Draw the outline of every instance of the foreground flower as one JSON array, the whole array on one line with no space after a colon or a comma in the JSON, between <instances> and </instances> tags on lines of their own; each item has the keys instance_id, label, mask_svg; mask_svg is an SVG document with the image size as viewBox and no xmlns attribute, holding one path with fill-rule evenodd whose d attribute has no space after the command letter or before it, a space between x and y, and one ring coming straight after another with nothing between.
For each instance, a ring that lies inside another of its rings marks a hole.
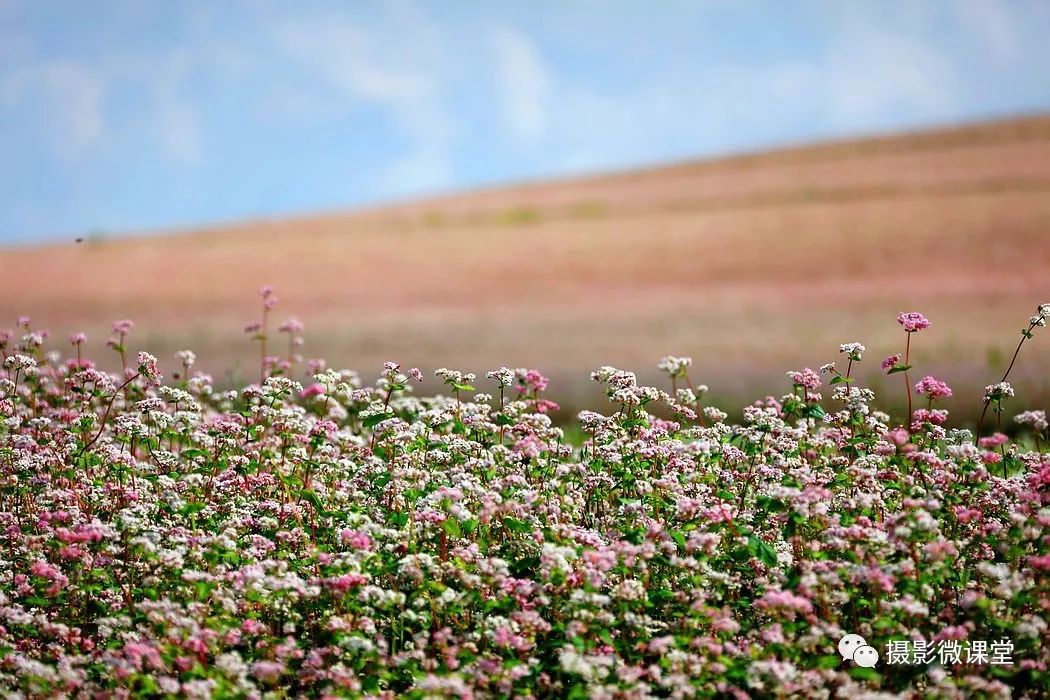
<instances>
[{"instance_id":1,"label":"foreground flower","mask_svg":"<svg viewBox=\"0 0 1050 700\"><path fill-rule=\"evenodd\" d=\"M157 358L144 351L138 354L138 370L143 379L151 386L159 386L162 376L158 369Z\"/></svg>"},{"instance_id":2,"label":"foreground flower","mask_svg":"<svg viewBox=\"0 0 1050 700\"><path fill-rule=\"evenodd\" d=\"M915 385L915 390L918 394L925 395L931 401L938 399L951 397L953 393L951 389L946 383L931 376L927 375Z\"/></svg>"},{"instance_id":3,"label":"foreground flower","mask_svg":"<svg viewBox=\"0 0 1050 700\"><path fill-rule=\"evenodd\" d=\"M1015 422L1021 425L1025 425L1030 427L1037 432L1045 432L1050 426L1048 423L1045 411L1039 410L1026 411L1019 414L1014 418Z\"/></svg>"},{"instance_id":4,"label":"foreground flower","mask_svg":"<svg viewBox=\"0 0 1050 700\"><path fill-rule=\"evenodd\" d=\"M911 333L926 329L931 325L929 320L923 314L916 312L901 312L897 318L898 323L901 324L906 332Z\"/></svg>"},{"instance_id":5,"label":"foreground flower","mask_svg":"<svg viewBox=\"0 0 1050 700\"><path fill-rule=\"evenodd\" d=\"M1014 390L1010 384L1006 381L991 385L985 387L984 397L986 400L1000 402L1004 399L1015 396Z\"/></svg>"},{"instance_id":6,"label":"foreground flower","mask_svg":"<svg viewBox=\"0 0 1050 700\"><path fill-rule=\"evenodd\" d=\"M674 378L679 378L683 377L688 369L692 364L692 358L686 357L678 357L667 355L658 364L658 368Z\"/></svg>"},{"instance_id":7,"label":"foreground flower","mask_svg":"<svg viewBox=\"0 0 1050 700\"><path fill-rule=\"evenodd\" d=\"M1008 387L1007 380L1018 358L1021 349L1026 341L1032 339L1034 329L1038 327L1045 327L1050 313L1050 302L1038 305L1036 315L1030 318L1028 327L1021 330L1021 339L1018 343L1009 365L1006 369L998 385L992 386ZM1002 391L997 397L990 388L986 388L984 405L978 424L977 434L978 438L982 435L985 416L990 405L995 401L1001 409ZM1011 388L1009 396L1013 396Z\"/></svg>"},{"instance_id":8,"label":"foreground flower","mask_svg":"<svg viewBox=\"0 0 1050 700\"><path fill-rule=\"evenodd\" d=\"M850 361L860 361L865 350L865 346L857 342L850 342L852 343L840 344L840 353L845 353Z\"/></svg>"},{"instance_id":9,"label":"foreground flower","mask_svg":"<svg viewBox=\"0 0 1050 700\"><path fill-rule=\"evenodd\" d=\"M912 388L910 382L908 371L911 367L910 362L910 349L912 333L926 329L931 325L928 319L919 312L901 312L896 319L906 332L906 346L904 356L904 364L898 367L896 360L887 367L890 357L883 362L883 369L887 369L891 373L899 371L903 372L906 390L908 410L908 424L913 421Z\"/></svg>"}]
</instances>

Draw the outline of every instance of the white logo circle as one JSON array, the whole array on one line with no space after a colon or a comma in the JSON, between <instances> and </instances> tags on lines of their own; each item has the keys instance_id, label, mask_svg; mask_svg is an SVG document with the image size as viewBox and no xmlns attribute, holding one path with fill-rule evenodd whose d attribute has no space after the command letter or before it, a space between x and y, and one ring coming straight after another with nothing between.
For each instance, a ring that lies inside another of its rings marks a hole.
<instances>
[{"instance_id":1,"label":"white logo circle","mask_svg":"<svg viewBox=\"0 0 1050 700\"><path fill-rule=\"evenodd\" d=\"M874 668L880 658L877 650L870 646L865 645L858 648L854 651L853 660L859 666L867 668Z\"/></svg>"},{"instance_id":2,"label":"white logo circle","mask_svg":"<svg viewBox=\"0 0 1050 700\"><path fill-rule=\"evenodd\" d=\"M867 647L867 642L862 636L855 634L847 634L838 641L838 649L840 656L844 659L854 659L854 655L857 649L863 647Z\"/></svg>"}]
</instances>

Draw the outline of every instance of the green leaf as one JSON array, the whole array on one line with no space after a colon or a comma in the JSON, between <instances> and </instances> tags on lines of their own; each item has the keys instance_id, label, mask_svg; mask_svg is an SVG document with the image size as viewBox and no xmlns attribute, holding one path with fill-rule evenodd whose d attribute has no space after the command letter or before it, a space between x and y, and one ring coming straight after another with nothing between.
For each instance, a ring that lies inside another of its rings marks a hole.
<instances>
[{"instance_id":1,"label":"green leaf","mask_svg":"<svg viewBox=\"0 0 1050 700\"><path fill-rule=\"evenodd\" d=\"M649 593L648 597L650 604L656 606L668 603L675 598L674 592L668 589L656 589Z\"/></svg>"},{"instance_id":2,"label":"green leaf","mask_svg":"<svg viewBox=\"0 0 1050 700\"><path fill-rule=\"evenodd\" d=\"M503 518L503 524L506 529L514 532L527 533L532 531L532 526L525 522L511 517Z\"/></svg>"},{"instance_id":3,"label":"green leaf","mask_svg":"<svg viewBox=\"0 0 1050 700\"><path fill-rule=\"evenodd\" d=\"M311 504L317 512L323 512L324 508L318 494L312 490L304 490L300 495Z\"/></svg>"},{"instance_id":4,"label":"green leaf","mask_svg":"<svg viewBox=\"0 0 1050 700\"><path fill-rule=\"evenodd\" d=\"M371 415L363 420L363 427L368 428L372 428L391 416L385 413L381 413L379 414Z\"/></svg>"},{"instance_id":5,"label":"green leaf","mask_svg":"<svg viewBox=\"0 0 1050 700\"><path fill-rule=\"evenodd\" d=\"M460 525L457 519L453 518L446 518L441 524L441 528L449 535L453 537L461 537L462 533Z\"/></svg>"},{"instance_id":6,"label":"green leaf","mask_svg":"<svg viewBox=\"0 0 1050 700\"><path fill-rule=\"evenodd\" d=\"M589 685L585 683L578 683L573 685L567 696L568 700L587 700L590 696Z\"/></svg>"},{"instance_id":7,"label":"green leaf","mask_svg":"<svg viewBox=\"0 0 1050 700\"><path fill-rule=\"evenodd\" d=\"M770 567L775 567L777 563L777 558L775 550L768 545L765 541L753 534L748 535L748 551L765 564Z\"/></svg>"},{"instance_id":8,"label":"green leaf","mask_svg":"<svg viewBox=\"0 0 1050 700\"><path fill-rule=\"evenodd\" d=\"M812 404L808 404L803 412L804 416L820 419L826 415L825 409L819 404L814 403Z\"/></svg>"},{"instance_id":9,"label":"green leaf","mask_svg":"<svg viewBox=\"0 0 1050 700\"><path fill-rule=\"evenodd\" d=\"M461 391L466 391L471 392L477 390L471 385L467 384L453 383L452 386L454 390Z\"/></svg>"},{"instance_id":10,"label":"green leaf","mask_svg":"<svg viewBox=\"0 0 1050 700\"><path fill-rule=\"evenodd\" d=\"M205 508L207 504L201 502L186 503L179 511L182 516L186 517L197 513Z\"/></svg>"},{"instance_id":11,"label":"green leaf","mask_svg":"<svg viewBox=\"0 0 1050 700\"><path fill-rule=\"evenodd\" d=\"M816 665L818 669L837 669L842 663L842 659L837 655L825 655L818 658Z\"/></svg>"},{"instance_id":12,"label":"green leaf","mask_svg":"<svg viewBox=\"0 0 1050 700\"><path fill-rule=\"evenodd\" d=\"M159 686L156 680L152 676L144 674L139 674L138 677L140 684L140 690L147 696L152 695L159 690Z\"/></svg>"},{"instance_id":13,"label":"green leaf","mask_svg":"<svg viewBox=\"0 0 1050 700\"><path fill-rule=\"evenodd\" d=\"M756 500L757 505L762 510L773 512L783 511L785 508L784 504L779 500L771 498L767 496L759 496Z\"/></svg>"},{"instance_id":14,"label":"green leaf","mask_svg":"<svg viewBox=\"0 0 1050 700\"><path fill-rule=\"evenodd\" d=\"M857 680L870 681L875 681L879 680L880 676L874 669L861 667L854 667L849 672L850 676Z\"/></svg>"},{"instance_id":15,"label":"green leaf","mask_svg":"<svg viewBox=\"0 0 1050 700\"><path fill-rule=\"evenodd\" d=\"M890 375L902 372L905 372L911 369L913 367L910 365L902 365L891 368L886 374Z\"/></svg>"},{"instance_id":16,"label":"green leaf","mask_svg":"<svg viewBox=\"0 0 1050 700\"><path fill-rule=\"evenodd\" d=\"M670 535L672 538L681 549L685 549L686 543L686 539L684 534L680 531L671 531Z\"/></svg>"}]
</instances>

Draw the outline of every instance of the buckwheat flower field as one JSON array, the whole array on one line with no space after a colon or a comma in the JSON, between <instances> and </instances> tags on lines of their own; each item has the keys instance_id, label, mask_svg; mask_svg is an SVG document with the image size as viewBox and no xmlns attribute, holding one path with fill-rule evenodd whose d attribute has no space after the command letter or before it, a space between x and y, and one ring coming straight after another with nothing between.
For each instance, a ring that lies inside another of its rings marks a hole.
<instances>
[{"instance_id":1,"label":"buckwheat flower field","mask_svg":"<svg viewBox=\"0 0 1050 700\"><path fill-rule=\"evenodd\" d=\"M948 381L909 365L912 347L938 328L915 311L899 315L901 352L880 362L911 407L905 417L880 412L874 393L853 378L858 363L877 363L857 341L830 348L827 366L790 371L773 395L745 407L739 423L709 404L688 357L664 357L665 386L641 386L632 372L603 366L591 375L610 401L605 412L581 412L571 427L554 424L547 380L538 370L499 368L482 377L447 369L430 378L390 361L371 387L354 372L300 359L302 323L275 319L276 295L264 287L260 317L245 329L259 351L259 383L227 391L196 370L193 351L160 360L135 346L134 323L117 321L107 350L99 338L51 338L27 317L1 336L0 399L0 687L10 697L689 697L1038 697L1049 687L1050 481L1045 412L1012 405L1008 376L990 378L978 431L955 428L941 402L953 393ZM1014 360L1041 342L1050 307L1044 304L1023 330ZM845 635L858 635L882 657L845 659L840 654ZM913 656L895 661L886 651L910 643ZM983 649L990 653L945 657L943 649ZM98 361L120 360L122 374L100 371Z\"/></svg>"}]
</instances>

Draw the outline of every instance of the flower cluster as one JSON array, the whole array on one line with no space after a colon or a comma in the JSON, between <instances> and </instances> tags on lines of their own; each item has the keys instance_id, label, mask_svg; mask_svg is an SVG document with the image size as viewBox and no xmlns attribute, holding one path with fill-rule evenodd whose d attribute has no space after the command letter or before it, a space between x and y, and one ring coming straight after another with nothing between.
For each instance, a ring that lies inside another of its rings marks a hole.
<instances>
[{"instance_id":1,"label":"flower cluster","mask_svg":"<svg viewBox=\"0 0 1050 700\"><path fill-rule=\"evenodd\" d=\"M930 401L938 399L951 397L953 393L951 389L946 383L931 376L927 375L915 385L915 389L916 393L927 396Z\"/></svg>"},{"instance_id":2,"label":"flower cluster","mask_svg":"<svg viewBox=\"0 0 1050 700\"><path fill-rule=\"evenodd\" d=\"M482 376L441 369L435 396L413 393L423 373L389 362L370 386L356 372L297 362L301 325L287 322L288 357L262 365L260 382L237 390L215 385L186 350L166 364L145 352L120 375L109 375L79 354L87 339L73 340L76 356L64 361L25 320L22 336L4 335L0 382L0 690L13 697L596 697L1003 697L1050 686L1047 614L1050 601L1050 461L1040 449L1048 426L1042 410L1016 417L1037 442L948 428L946 410L921 409L902 427L874 406L874 392L828 366L830 396L820 397L821 375L810 369L790 373L782 394L747 405L738 424L700 400L707 388L688 381L689 358L663 359L671 390L641 384L633 372L603 366L592 375L610 402L607 412L583 411L574 426L556 425L546 377L536 370L501 368ZM905 640L1012 640L1014 664L859 668L840 659L835 646L848 631L879 647ZM951 396L947 384L927 376L914 389L932 400ZM277 298L265 287L255 339L265 349L266 318ZM122 361L133 324L113 327ZM901 323L909 334L929 324L907 314ZM850 342L840 350L858 362L864 347ZM988 394L998 405L1009 387L993 384Z\"/></svg>"},{"instance_id":3,"label":"flower cluster","mask_svg":"<svg viewBox=\"0 0 1050 700\"><path fill-rule=\"evenodd\" d=\"M898 323L903 327L906 332L911 333L926 329L931 325L929 320L923 314L916 312L901 312L897 318Z\"/></svg>"}]
</instances>

